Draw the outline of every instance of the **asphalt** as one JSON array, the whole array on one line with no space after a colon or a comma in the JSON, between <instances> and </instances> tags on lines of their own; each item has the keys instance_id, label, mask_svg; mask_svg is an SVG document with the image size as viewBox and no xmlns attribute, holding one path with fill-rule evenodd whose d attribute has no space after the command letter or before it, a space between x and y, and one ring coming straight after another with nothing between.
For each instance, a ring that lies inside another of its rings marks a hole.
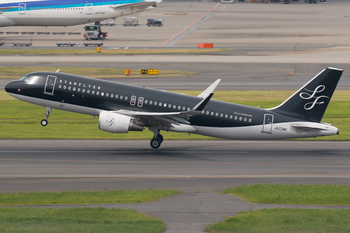
<instances>
[{"instance_id":1,"label":"asphalt","mask_svg":"<svg viewBox=\"0 0 350 233\"><path fill-rule=\"evenodd\" d=\"M0 140L0 192L124 189L180 189L182 194L150 203L103 205L108 208L131 208L160 218L168 224L167 232L203 232L206 225L223 220L225 216L233 216L236 212L266 208L344 208L348 207L249 204L236 197L218 193L227 187L260 183L305 184L333 184L350 185L350 174L349 143L332 141L323 142L305 141L191 141L169 141L165 140L160 150L149 149L149 141L81 140ZM167 90L203 90L217 78L223 79L217 90L296 90L327 66L345 69L337 90L350 90L350 45L348 25L349 17L348 11L349 3L305 4L262 4L238 3L227 5L209 2L205 3L160 3L157 9L137 15L141 23L149 18L163 18L165 27L157 28L140 27L132 28L115 27L103 28L110 34L102 48L124 49L128 48L192 48L203 42L214 43L214 47L234 49L230 52L198 55L133 55L107 56L102 54L93 56L0 56L1 66L29 66L60 67L63 73L65 67L80 67L183 70L198 72L197 76L185 77L153 77L113 79L117 81ZM84 43L82 35L48 36L24 36L3 33L0 37L0 42L6 42L5 49L16 49L10 43L32 41L35 48L54 48L58 42ZM9 31L82 32L83 26L63 28L16 27L0 28L4 32ZM0 80L0 90L11 80ZM72 206L64 206L41 206L39 207L67 208ZM186 14L164 14L173 12Z\"/></svg>"},{"instance_id":2,"label":"asphalt","mask_svg":"<svg viewBox=\"0 0 350 233\"><path fill-rule=\"evenodd\" d=\"M20 191L100 190L109 189L180 189L182 194L148 203L100 205L74 205L32 206L36 208L52 208L97 207L134 209L158 217L167 223L166 233L203 232L206 226L225 219L225 216L234 216L236 212L268 208L350 208L345 206L272 205L255 204L247 203L234 196L217 192L229 187L239 185L249 185L259 183L305 184L341 184L350 185L350 163L349 152L350 146L349 142L287 141L190 141L165 141L159 150L149 149L149 141L85 140L0 140L0 192Z\"/></svg>"}]
</instances>

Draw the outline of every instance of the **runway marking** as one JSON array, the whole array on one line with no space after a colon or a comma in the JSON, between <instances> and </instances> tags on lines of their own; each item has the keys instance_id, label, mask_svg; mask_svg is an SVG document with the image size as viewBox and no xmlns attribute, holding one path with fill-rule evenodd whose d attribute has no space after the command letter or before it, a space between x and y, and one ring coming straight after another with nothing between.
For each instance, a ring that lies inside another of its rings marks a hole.
<instances>
[{"instance_id":1,"label":"runway marking","mask_svg":"<svg viewBox=\"0 0 350 233\"><path fill-rule=\"evenodd\" d=\"M173 36L169 39L159 46L160 47L162 47L169 42L175 38L180 35L188 29L190 28L198 22L203 18L209 14L217 8L219 4L218 3L215 7L207 12L194 22L182 30L180 32Z\"/></svg>"},{"instance_id":2,"label":"runway marking","mask_svg":"<svg viewBox=\"0 0 350 233\"><path fill-rule=\"evenodd\" d=\"M338 168L350 168L350 165L319 165L291 164L270 164L248 163L218 163L212 162L214 163L206 162L173 162L151 161L108 161L86 160L59 160L37 159L0 159L0 161L11 161L44 162L65 162L86 163L120 163L124 164L128 163L133 164L178 164L199 165L229 165L250 166L282 166L289 167L287 166L294 167L317 167Z\"/></svg>"},{"instance_id":3,"label":"runway marking","mask_svg":"<svg viewBox=\"0 0 350 233\"><path fill-rule=\"evenodd\" d=\"M181 39L191 32L199 26L213 15L216 12L211 12L211 14L210 14L205 18L189 30L188 31L177 38L172 42L167 45L166 47L170 47L172 46Z\"/></svg>"},{"instance_id":4,"label":"runway marking","mask_svg":"<svg viewBox=\"0 0 350 233\"><path fill-rule=\"evenodd\" d=\"M7 183L30 182L47 182L68 181L91 181L114 180L145 180L150 179L148 180L165 179L188 179L221 178L265 178L269 177L274 178L280 178L287 177L285 178L294 177L332 177L349 177L350 173L335 173L333 174L291 174L269 175L235 175L213 176L175 176L153 177L124 177L102 178L96 178L64 179L47 179L39 180L41 179L33 180L0 180L0 183Z\"/></svg>"}]
</instances>

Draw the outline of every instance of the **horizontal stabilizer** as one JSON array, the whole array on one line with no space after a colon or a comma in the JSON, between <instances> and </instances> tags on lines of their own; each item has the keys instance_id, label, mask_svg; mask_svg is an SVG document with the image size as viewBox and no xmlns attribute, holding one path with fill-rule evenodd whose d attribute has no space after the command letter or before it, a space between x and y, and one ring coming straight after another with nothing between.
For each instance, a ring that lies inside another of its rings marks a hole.
<instances>
[{"instance_id":1,"label":"horizontal stabilizer","mask_svg":"<svg viewBox=\"0 0 350 233\"><path fill-rule=\"evenodd\" d=\"M306 130L326 130L328 129L328 125L324 125L309 123L305 124L307 123L296 123L291 125L292 127Z\"/></svg>"}]
</instances>

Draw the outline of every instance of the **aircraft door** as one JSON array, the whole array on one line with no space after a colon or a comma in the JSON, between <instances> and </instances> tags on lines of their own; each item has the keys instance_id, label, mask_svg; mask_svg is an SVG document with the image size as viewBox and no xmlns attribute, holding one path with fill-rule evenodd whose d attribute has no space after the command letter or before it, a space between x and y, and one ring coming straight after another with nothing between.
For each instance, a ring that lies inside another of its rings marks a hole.
<instances>
[{"instance_id":1,"label":"aircraft door","mask_svg":"<svg viewBox=\"0 0 350 233\"><path fill-rule=\"evenodd\" d=\"M26 4L24 3L20 3L19 6L18 10L19 8L19 14L21 15L25 15L26 13Z\"/></svg>"},{"instance_id":2,"label":"aircraft door","mask_svg":"<svg viewBox=\"0 0 350 233\"><path fill-rule=\"evenodd\" d=\"M86 15L92 15L93 13L93 4L91 3L86 3Z\"/></svg>"},{"instance_id":3,"label":"aircraft door","mask_svg":"<svg viewBox=\"0 0 350 233\"><path fill-rule=\"evenodd\" d=\"M50 95L54 95L54 89L57 78L56 76L49 75L47 78L44 89L44 94Z\"/></svg>"},{"instance_id":4,"label":"aircraft door","mask_svg":"<svg viewBox=\"0 0 350 233\"><path fill-rule=\"evenodd\" d=\"M265 133L272 134L272 129L273 125L274 115L270 114L264 114L264 119L263 124L262 133Z\"/></svg>"}]
</instances>

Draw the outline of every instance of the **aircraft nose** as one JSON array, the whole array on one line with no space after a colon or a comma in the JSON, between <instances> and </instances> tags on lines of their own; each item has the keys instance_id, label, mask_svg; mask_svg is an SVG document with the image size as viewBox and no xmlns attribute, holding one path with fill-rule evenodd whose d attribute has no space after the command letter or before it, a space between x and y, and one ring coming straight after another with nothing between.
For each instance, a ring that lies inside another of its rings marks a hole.
<instances>
[{"instance_id":1,"label":"aircraft nose","mask_svg":"<svg viewBox=\"0 0 350 233\"><path fill-rule=\"evenodd\" d=\"M8 93L13 93L18 92L18 87L17 89L16 81L15 81L8 83L5 87L5 91Z\"/></svg>"}]
</instances>

